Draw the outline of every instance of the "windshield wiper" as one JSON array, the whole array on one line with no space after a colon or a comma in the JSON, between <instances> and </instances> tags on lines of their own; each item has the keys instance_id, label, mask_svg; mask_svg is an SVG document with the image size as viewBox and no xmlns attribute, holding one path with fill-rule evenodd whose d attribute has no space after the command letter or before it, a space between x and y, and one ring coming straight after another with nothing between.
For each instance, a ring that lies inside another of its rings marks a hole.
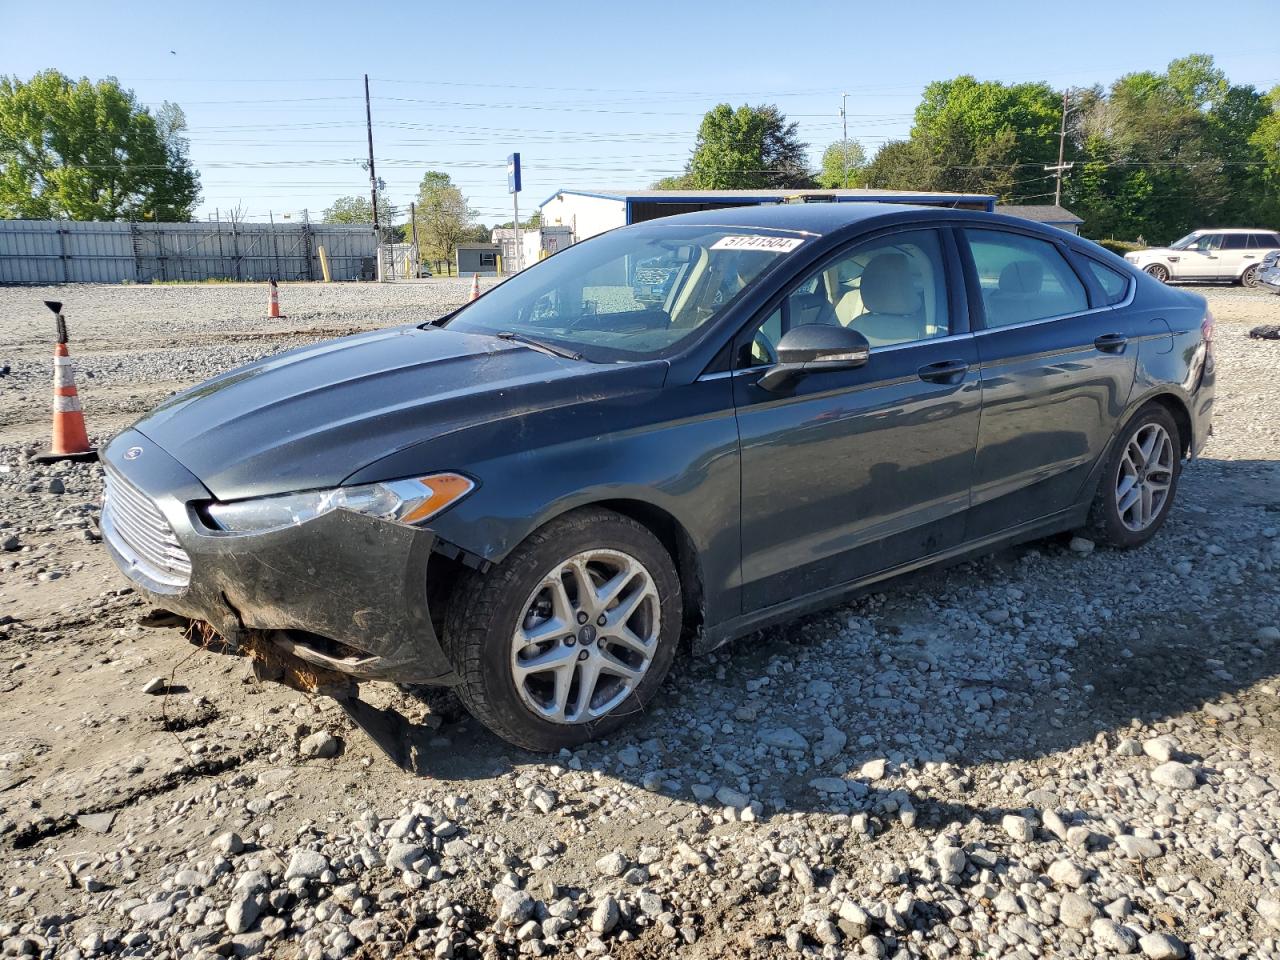
<instances>
[{"instance_id":1,"label":"windshield wiper","mask_svg":"<svg viewBox=\"0 0 1280 960\"><path fill-rule=\"evenodd\" d=\"M503 331L494 335L499 339L518 343L554 356L571 360L580 360L584 359L581 353L564 348L518 333L510 331Z\"/></svg>"}]
</instances>

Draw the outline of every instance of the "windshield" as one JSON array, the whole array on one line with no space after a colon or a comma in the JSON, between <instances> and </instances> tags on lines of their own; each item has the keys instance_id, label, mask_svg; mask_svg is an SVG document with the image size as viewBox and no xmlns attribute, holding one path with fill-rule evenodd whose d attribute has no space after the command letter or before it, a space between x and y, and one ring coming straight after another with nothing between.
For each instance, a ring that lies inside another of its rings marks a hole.
<instances>
[{"instance_id":1,"label":"windshield","mask_svg":"<svg viewBox=\"0 0 1280 960\"><path fill-rule=\"evenodd\" d=\"M508 333L579 353L593 361L640 360L668 356L732 304L750 286L804 242L804 237L756 229L654 224L610 232L572 246L502 283L446 322L450 330L493 335Z\"/></svg>"},{"instance_id":2,"label":"windshield","mask_svg":"<svg viewBox=\"0 0 1280 960\"><path fill-rule=\"evenodd\" d=\"M1196 232L1187 235L1181 238L1170 245L1170 249L1175 249L1179 250L1184 249L1192 245L1202 234Z\"/></svg>"}]
</instances>

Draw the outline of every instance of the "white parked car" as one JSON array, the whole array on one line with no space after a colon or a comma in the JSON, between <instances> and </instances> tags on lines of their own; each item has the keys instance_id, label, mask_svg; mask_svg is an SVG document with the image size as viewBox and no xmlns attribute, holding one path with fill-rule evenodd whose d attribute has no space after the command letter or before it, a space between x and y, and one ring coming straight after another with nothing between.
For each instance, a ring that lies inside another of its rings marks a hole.
<instances>
[{"instance_id":1,"label":"white parked car","mask_svg":"<svg viewBox=\"0 0 1280 960\"><path fill-rule=\"evenodd\" d=\"M1259 284L1260 265L1269 252L1280 249L1280 232L1254 228L1232 228L1194 231L1167 247L1145 249L1125 254L1125 259L1160 281L1224 281L1239 282L1251 288Z\"/></svg>"}]
</instances>

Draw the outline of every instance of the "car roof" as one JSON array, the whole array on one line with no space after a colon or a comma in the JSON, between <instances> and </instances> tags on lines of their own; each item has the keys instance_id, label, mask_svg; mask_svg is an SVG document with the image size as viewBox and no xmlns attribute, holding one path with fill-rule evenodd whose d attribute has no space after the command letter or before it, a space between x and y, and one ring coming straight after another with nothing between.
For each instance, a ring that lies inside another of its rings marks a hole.
<instances>
[{"instance_id":1,"label":"car roof","mask_svg":"<svg viewBox=\"0 0 1280 960\"><path fill-rule=\"evenodd\" d=\"M1202 228L1191 231L1192 234L1215 233L1231 234L1240 233L1275 233L1275 230L1267 227L1256 227L1252 228Z\"/></svg>"},{"instance_id":2,"label":"car roof","mask_svg":"<svg viewBox=\"0 0 1280 960\"><path fill-rule=\"evenodd\" d=\"M664 224L687 226L711 226L794 231L821 236L837 233L859 224L869 225L873 222L921 222L966 220L1017 227L1024 230L1068 236L1064 231L1016 216L930 205L858 201L841 202L787 203L734 207L679 214L643 222L637 226Z\"/></svg>"}]
</instances>

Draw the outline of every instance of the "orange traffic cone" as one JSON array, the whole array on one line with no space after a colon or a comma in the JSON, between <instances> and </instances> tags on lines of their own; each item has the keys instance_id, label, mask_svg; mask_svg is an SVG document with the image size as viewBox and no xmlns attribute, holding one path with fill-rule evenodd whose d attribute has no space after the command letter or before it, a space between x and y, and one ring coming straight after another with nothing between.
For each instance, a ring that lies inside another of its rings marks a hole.
<instances>
[{"instance_id":1,"label":"orange traffic cone","mask_svg":"<svg viewBox=\"0 0 1280 960\"><path fill-rule=\"evenodd\" d=\"M283 318L280 308L277 281L273 278L269 280L270 288L268 318Z\"/></svg>"},{"instance_id":2,"label":"orange traffic cone","mask_svg":"<svg viewBox=\"0 0 1280 960\"><path fill-rule=\"evenodd\" d=\"M478 273L473 273L473 277L470 292L469 301L473 301L479 298L480 294Z\"/></svg>"},{"instance_id":3,"label":"orange traffic cone","mask_svg":"<svg viewBox=\"0 0 1280 960\"><path fill-rule=\"evenodd\" d=\"M91 461L97 459L97 451L90 447L85 423L74 379L74 368L68 351L66 325L61 311L62 303L54 301L45 301L46 306L55 314L58 338L54 353L54 391L51 447L49 453L36 456L36 460L43 462L63 460Z\"/></svg>"}]
</instances>

